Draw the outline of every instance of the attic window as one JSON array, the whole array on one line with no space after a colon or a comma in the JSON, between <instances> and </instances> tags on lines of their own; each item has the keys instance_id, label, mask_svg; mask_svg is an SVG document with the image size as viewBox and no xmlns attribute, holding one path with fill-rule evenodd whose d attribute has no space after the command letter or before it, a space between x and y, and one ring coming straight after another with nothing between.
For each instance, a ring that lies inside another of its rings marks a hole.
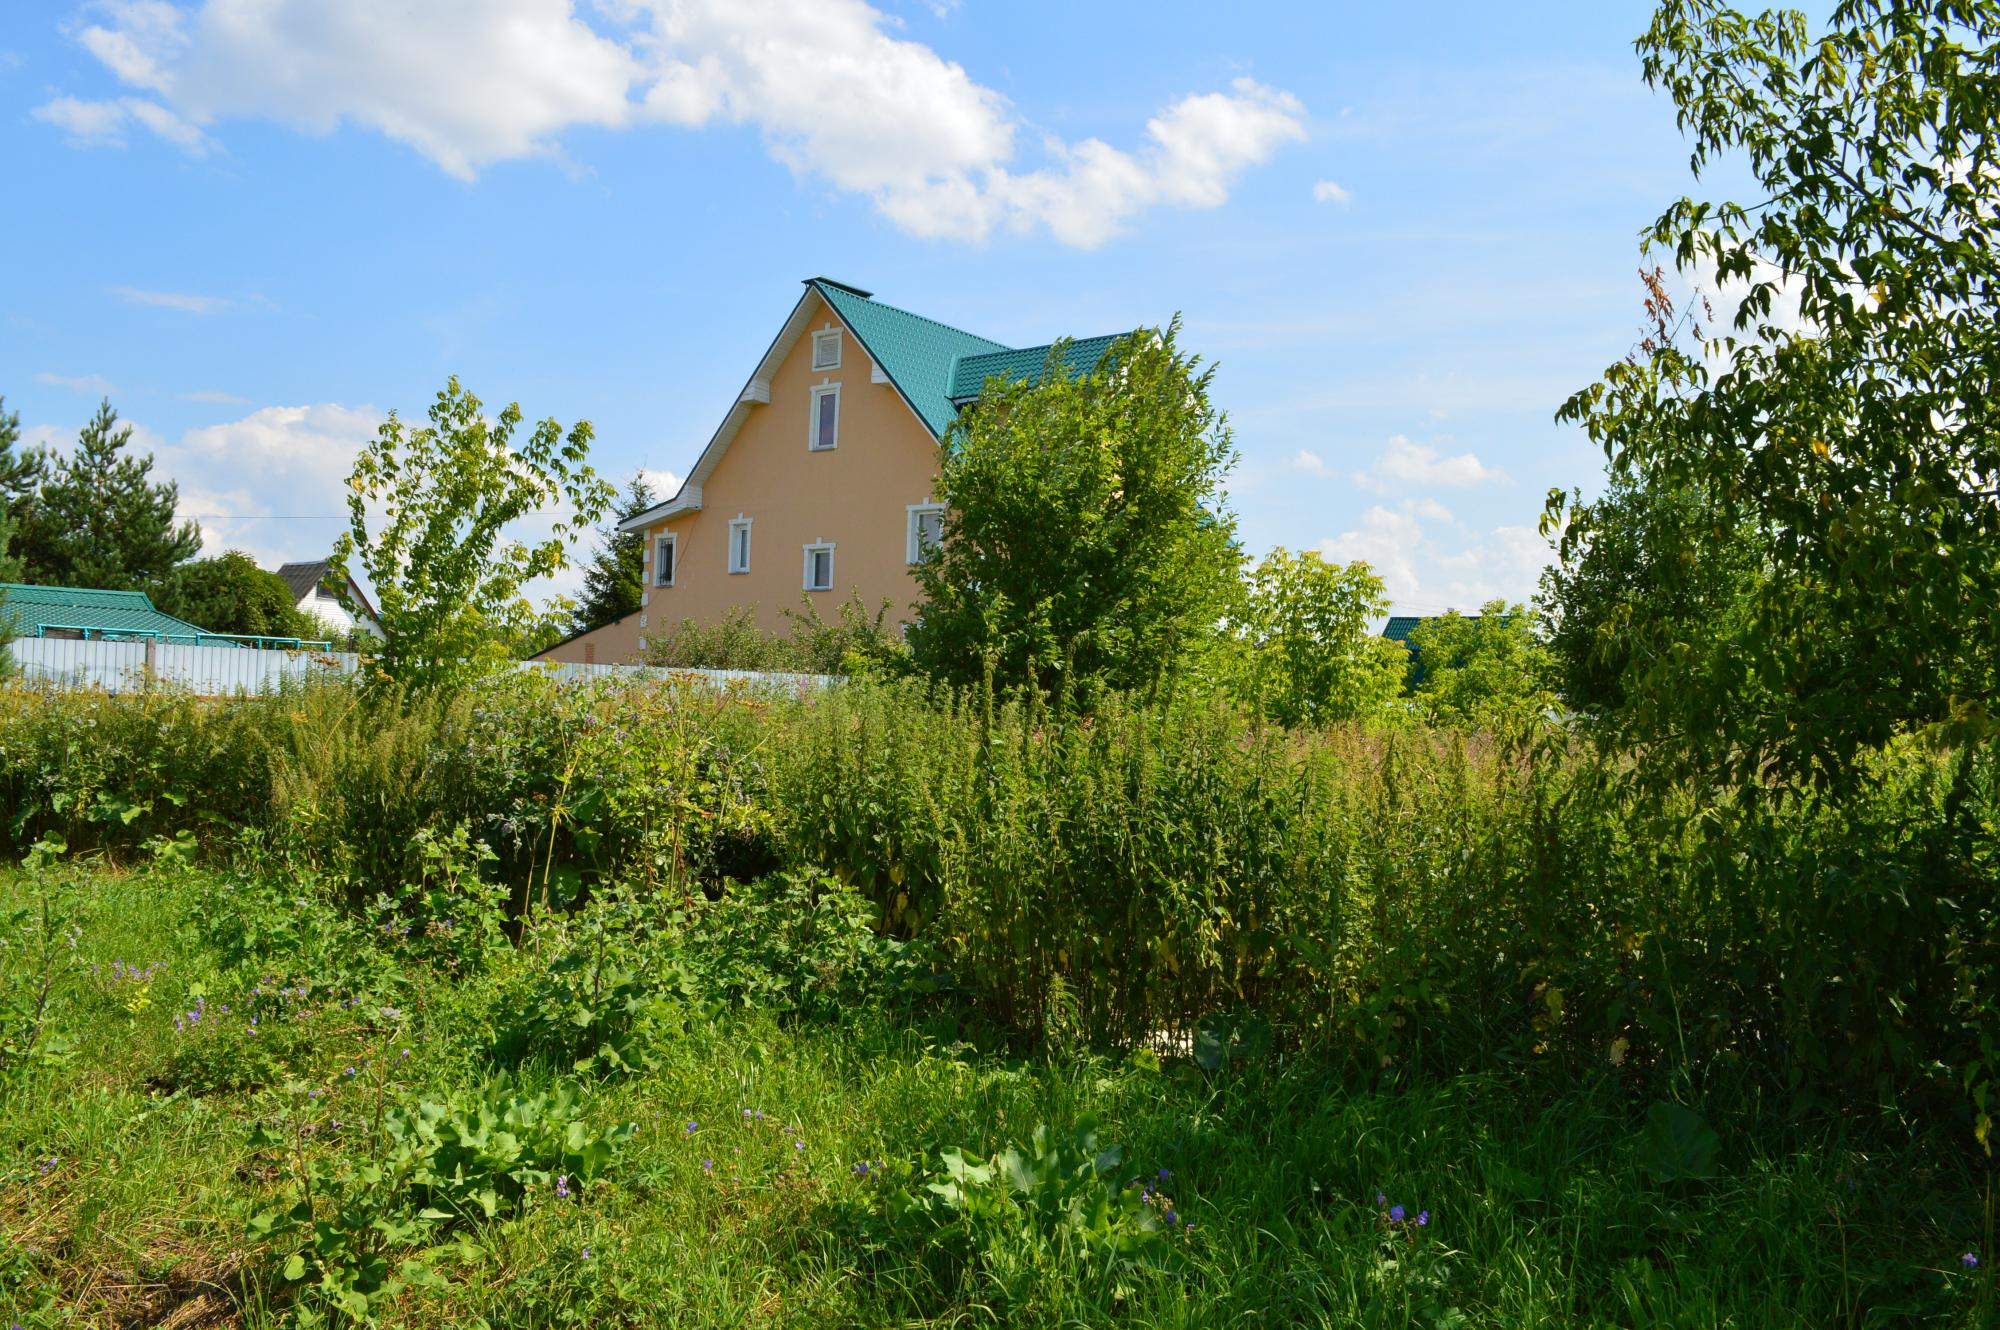
<instances>
[{"instance_id":1,"label":"attic window","mask_svg":"<svg viewBox=\"0 0 2000 1330\"><path fill-rule=\"evenodd\" d=\"M814 334L812 367L815 371L839 368L841 364L841 334L837 329Z\"/></svg>"}]
</instances>

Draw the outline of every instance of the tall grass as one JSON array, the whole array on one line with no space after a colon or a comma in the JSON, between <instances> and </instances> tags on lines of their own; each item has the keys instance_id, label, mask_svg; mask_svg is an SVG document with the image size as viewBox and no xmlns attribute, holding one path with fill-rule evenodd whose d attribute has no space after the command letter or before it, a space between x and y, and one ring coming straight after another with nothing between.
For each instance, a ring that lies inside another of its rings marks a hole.
<instances>
[{"instance_id":1,"label":"tall grass","mask_svg":"<svg viewBox=\"0 0 2000 1330\"><path fill-rule=\"evenodd\" d=\"M1994 1241L1970 1161L1920 1142L1892 1148L1833 1123L1791 1144L1725 1121L1714 1178L1664 1183L1648 1171L1618 1068L1561 1086L1521 1068L1438 1081L1401 1075L1345 1083L1315 1059L1280 1053L1208 1073L1186 1061L1081 1053L1018 1057L860 1011L838 1025L781 1023L757 1012L708 1010L660 1045L646 1070L587 1083L590 1120L640 1124L615 1177L568 1198L544 1183L506 1220L470 1223L426 1257L437 1276L381 1306L387 1325L961 1326L1716 1327L1985 1326L1996 1309L1993 1274L1959 1258ZM483 972L445 975L364 929L328 951L336 913L310 901L284 937L257 941L259 965L324 975L323 1017L268 1083L194 1094L171 1079L196 1037L175 1022L203 994L220 1003L255 973L217 939L274 922L258 912L290 889L174 871L131 874L101 868L80 879L75 978L58 1015L73 1055L0 1094L0 1320L34 1330L66 1324L279 1326L311 1303L246 1234L245 1217L285 1196L287 1161L264 1137L311 1085L323 1096L312 1159L366 1154L374 1063L386 1049L388 1090L397 1097L445 1096L489 1073L491 1028L515 1007L520 977L547 970L550 952L526 948ZM987 1154L1091 1115L1135 1175L1157 1176L1195 1228L1157 1265L1110 1270L1057 1243L1035 1245L1017 1266L939 1264L932 1253L884 1239L864 1161L933 1166L946 1147ZM346 1007L350 994L391 995L406 1017L392 1039ZM48 883L0 873L0 915ZM530 1063L519 1072L530 1089L558 1081L558 1068ZM162 965L144 985L124 979L113 963Z\"/></svg>"},{"instance_id":2,"label":"tall grass","mask_svg":"<svg viewBox=\"0 0 2000 1330\"><path fill-rule=\"evenodd\" d=\"M519 677L446 702L371 698L324 684L242 702L0 691L0 814L17 845L54 832L76 847L135 848L188 829L217 849L247 837L358 903L418 881L421 836L460 828L491 846L518 913L568 908L617 883L681 897L793 867L830 870L875 903L883 931L932 945L964 995L1002 1028L1099 1047L1307 1045L1368 1073L1544 1070L1574 1080L1613 1068L1647 1094L1698 1103L1778 1103L1803 1115L1860 1109L1893 1125L1935 1118L1972 1138L2000 1024L2000 913L1993 886L2000 796L1994 760L1901 746L1879 755L1867 793L1838 807L1748 799L1708 805L1628 798L1614 768L1553 741L1531 750L1419 727L1293 732L1253 726L1216 703L1108 701L1088 716L892 682L787 699L662 685L570 687Z\"/></svg>"}]
</instances>

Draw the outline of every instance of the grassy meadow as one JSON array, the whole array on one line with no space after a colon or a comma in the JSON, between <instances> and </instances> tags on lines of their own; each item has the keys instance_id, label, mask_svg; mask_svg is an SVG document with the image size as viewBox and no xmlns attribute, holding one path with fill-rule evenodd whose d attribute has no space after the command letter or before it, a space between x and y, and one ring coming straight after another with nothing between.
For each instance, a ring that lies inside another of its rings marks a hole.
<instances>
[{"instance_id":1,"label":"grassy meadow","mask_svg":"<svg viewBox=\"0 0 2000 1330\"><path fill-rule=\"evenodd\" d=\"M1584 756L1425 730L1268 734L1196 705L1062 717L891 686L780 700L655 689L556 689L529 679L442 703L316 690L242 703L9 692L0 698L0 793L21 865L0 876L0 1325L627 1325L1984 1326L2000 1317L1991 1253L1995 1174L1974 1133L1990 964L1992 771L1917 751L1884 754L1870 798L1841 808L1642 810ZM1733 818L1726 856L1697 821Z\"/></svg>"}]
</instances>

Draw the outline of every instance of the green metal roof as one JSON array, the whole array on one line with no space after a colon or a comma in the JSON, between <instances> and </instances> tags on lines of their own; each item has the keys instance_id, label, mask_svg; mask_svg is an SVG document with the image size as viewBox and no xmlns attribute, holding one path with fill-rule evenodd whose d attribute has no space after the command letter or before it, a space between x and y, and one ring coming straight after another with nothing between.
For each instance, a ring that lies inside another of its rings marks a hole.
<instances>
[{"instance_id":1,"label":"green metal roof","mask_svg":"<svg viewBox=\"0 0 2000 1330\"><path fill-rule=\"evenodd\" d=\"M203 629L157 610L145 592L0 583L0 613L12 621L15 634L23 638L39 636L46 629L79 629L107 636L154 636L195 639L208 636Z\"/></svg>"},{"instance_id":2,"label":"green metal roof","mask_svg":"<svg viewBox=\"0 0 2000 1330\"><path fill-rule=\"evenodd\" d=\"M948 396L956 403L979 397L989 377L1032 379L1045 368L1052 343L1039 346L960 357L954 369ZM1073 376L1092 372L1118 339L1118 335L1106 335L1070 341L1065 348L1061 361Z\"/></svg>"},{"instance_id":3,"label":"green metal roof","mask_svg":"<svg viewBox=\"0 0 2000 1330\"><path fill-rule=\"evenodd\" d=\"M1044 368L1050 345L1017 349L875 301L868 292L823 276L807 280L854 332L874 360L938 438L944 437L960 403L977 397L988 378L994 375L1031 378ZM1063 358L1072 371L1082 373L1093 369L1117 336L1100 336L1071 342Z\"/></svg>"},{"instance_id":4,"label":"green metal roof","mask_svg":"<svg viewBox=\"0 0 2000 1330\"><path fill-rule=\"evenodd\" d=\"M877 363L936 436L943 437L955 413L949 392L953 364L961 357L1006 350L1004 345L875 301L856 289L821 277L809 282L854 332Z\"/></svg>"},{"instance_id":5,"label":"green metal roof","mask_svg":"<svg viewBox=\"0 0 2000 1330\"><path fill-rule=\"evenodd\" d=\"M1380 634L1383 638L1407 644L1410 633L1418 626L1424 622L1427 616L1390 616Z\"/></svg>"}]
</instances>

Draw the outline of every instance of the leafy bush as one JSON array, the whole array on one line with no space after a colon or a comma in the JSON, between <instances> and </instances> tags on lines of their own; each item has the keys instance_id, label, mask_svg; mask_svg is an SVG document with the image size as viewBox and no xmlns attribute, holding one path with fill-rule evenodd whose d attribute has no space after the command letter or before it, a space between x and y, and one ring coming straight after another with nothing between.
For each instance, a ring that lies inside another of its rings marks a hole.
<instances>
[{"instance_id":1,"label":"leafy bush","mask_svg":"<svg viewBox=\"0 0 2000 1330\"><path fill-rule=\"evenodd\" d=\"M579 1075L628 1073L652 1065L654 1044L677 1026L679 1005L695 995L696 988L679 962L662 954L656 938L650 937L637 902L627 894L591 903L575 920L551 922L528 941L531 950L548 959L523 968L518 979L497 994L493 1054L502 1065L516 1066L529 1057L541 1057Z\"/></svg>"},{"instance_id":2,"label":"leafy bush","mask_svg":"<svg viewBox=\"0 0 2000 1330\"><path fill-rule=\"evenodd\" d=\"M1086 1116L1066 1138L1039 1124L1025 1146L1012 1145L986 1158L959 1148L942 1151L934 1168L885 1170L863 1163L855 1171L869 1182L870 1212L861 1232L875 1250L927 1268L947 1296L958 1292L966 1278L977 1278L1004 1302L1018 1301L1037 1275L1064 1264L1115 1284L1114 1296L1129 1296L1125 1282L1135 1267L1164 1265L1175 1241L1186 1241L1194 1228L1163 1192L1125 1172L1121 1147L1099 1148L1095 1120Z\"/></svg>"},{"instance_id":3,"label":"leafy bush","mask_svg":"<svg viewBox=\"0 0 2000 1330\"><path fill-rule=\"evenodd\" d=\"M814 1020L832 1020L863 1006L902 1002L936 988L927 946L877 933L878 910L865 896L830 875L808 869L729 888L717 902L698 908L690 921L682 957L700 984L726 1001Z\"/></svg>"},{"instance_id":4,"label":"leafy bush","mask_svg":"<svg viewBox=\"0 0 2000 1330\"><path fill-rule=\"evenodd\" d=\"M800 608L783 610L791 625L789 634L770 633L758 626L755 607L740 606L713 620L682 619L668 634L648 639L646 658L648 664L676 668L792 672L838 675L901 671L907 664L907 653L886 620L893 603L885 600L871 616L857 596L842 604L833 623L824 620L811 596L806 596Z\"/></svg>"},{"instance_id":5,"label":"leafy bush","mask_svg":"<svg viewBox=\"0 0 2000 1330\"><path fill-rule=\"evenodd\" d=\"M365 1133L367 1152L360 1156L317 1148L342 1128L328 1097L301 1084L290 1087L291 1106L283 1119L261 1125L252 1143L285 1163L285 1198L249 1216L246 1233L267 1252L279 1281L302 1299L300 1320L311 1325L324 1310L367 1322L404 1288L436 1279L416 1253L459 1224L512 1214L534 1193L561 1202L602 1174L632 1138L633 1124L598 1129L587 1121L577 1089L567 1084L533 1094L502 1077L434 1099L399 1099L348 1130Z\"/></svg>"}]
</instances>

